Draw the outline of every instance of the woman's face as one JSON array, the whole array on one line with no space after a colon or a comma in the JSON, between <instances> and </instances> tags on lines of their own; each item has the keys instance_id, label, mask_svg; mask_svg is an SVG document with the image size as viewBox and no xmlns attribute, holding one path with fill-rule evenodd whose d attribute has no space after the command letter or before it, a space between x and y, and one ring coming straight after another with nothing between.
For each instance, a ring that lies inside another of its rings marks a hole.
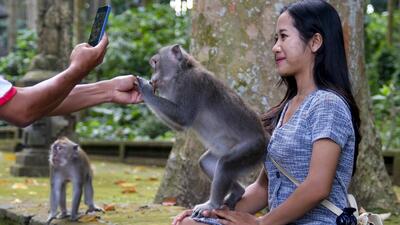
<instances>
[{"instance_id":1,"label":"woman's face","mask_svg":"<svg viewBox=\"0 0 400 225\"><path fill-rule=\"evenodd\" d=\"M276 42L272 49L275 56L275 59L277 71L281 76L295 76L300 73L305 72L309 72L310 68L312 68L314 57L310 49L304 42L301 38L298 30L294 26L293 20L287 11L280 15L277 21L276 32L276 36L275 38Z\"/></svg>"}]
</instances>

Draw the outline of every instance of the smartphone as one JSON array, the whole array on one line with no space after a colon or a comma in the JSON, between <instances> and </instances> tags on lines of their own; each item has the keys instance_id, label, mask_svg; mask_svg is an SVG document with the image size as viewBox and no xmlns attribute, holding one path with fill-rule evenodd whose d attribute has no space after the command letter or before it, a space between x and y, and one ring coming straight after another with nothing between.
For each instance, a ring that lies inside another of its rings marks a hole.
<instances>
[{"instance_id":1,"label":"smartphone","mask_svg":"<svg viewBox=\"0 0 400 225\"><path fill-rule=\"evenodd\" d=\"M92 27L91 32L88 43L93 47L97 45L100 41L105 31L106 23L107 25L108 16L111 10L111 6L107 5L102 7L98 8L94 22Z\"/></svg>"}]
</instances>

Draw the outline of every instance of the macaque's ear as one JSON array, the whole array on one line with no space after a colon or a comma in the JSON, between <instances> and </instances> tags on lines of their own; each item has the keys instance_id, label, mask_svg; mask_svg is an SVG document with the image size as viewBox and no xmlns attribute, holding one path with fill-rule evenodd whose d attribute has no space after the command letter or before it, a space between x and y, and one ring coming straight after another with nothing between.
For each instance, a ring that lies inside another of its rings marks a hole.
<instances>
[{"instance_id":1,"label":"macaque's ear","mask_svg":"<svg viewBox=\"0 0 400 225\"><path fill-rule=\"evenodd\" d=\"M178 61L181 61L183 58L183 54L181 50L180 45L177 44L172 47L172 52L174 56L175 56Z\"/></svg>"}]
</instances>

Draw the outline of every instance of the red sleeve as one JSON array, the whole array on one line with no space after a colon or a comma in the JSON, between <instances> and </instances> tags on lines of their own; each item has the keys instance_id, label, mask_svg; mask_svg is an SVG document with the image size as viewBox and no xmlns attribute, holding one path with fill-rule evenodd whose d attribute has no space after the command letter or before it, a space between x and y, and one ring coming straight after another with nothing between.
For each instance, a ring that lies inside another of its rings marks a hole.
<instances>
[{"instance_id":1,"label":"red sleeve","mask_svg":"<svg viewBox=\"0 0 400 225\"><path fill-rule=\"evenodd\" d=\"M6 103L12 99L13 97L17 92L16 88L15 87L11 87L1 98L0 96L0 106L4 105Z\"/></svg>"}]
</instances>

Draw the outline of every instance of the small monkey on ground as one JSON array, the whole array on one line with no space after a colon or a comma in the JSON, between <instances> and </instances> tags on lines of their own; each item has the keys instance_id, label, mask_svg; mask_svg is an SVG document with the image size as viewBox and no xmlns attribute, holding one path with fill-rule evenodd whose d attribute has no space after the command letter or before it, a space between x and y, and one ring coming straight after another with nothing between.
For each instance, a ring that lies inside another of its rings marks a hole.
<instances>
[{"instance_id":1,"label":"small monkey on ground","mask_svg":"<svg viewBox=\"0 0 400 225\"><path fill-rule=\"evenodd\" d=\"M48 217L47 223L50 224L51 220L55 219L57 215L57 209L59 205L62 213L58 218L65 218L69 216L71 220L75 221L79 218L78 211L82 193L84 193L85 203L88 207L86 213L96 211L104 211L93 203L93 198L94 192L92 182L93 174L88 157L85 152L81 149L79 145L70 140L66 137L62 137L58 139L51 145L49 157L50 169L50 181L51 185L50 202L50 213ZM66 208L66 185L70 180L73 186L72 205L71 214L69 215Z\"/></svg>"},{"instance_id":2,"label":"small monkey on ground","mask_svg":"<svg viewBox=\"0 0 400 225\"><path fill-rule=\"evenodd\" d=\"M237 180L238 176L247 171L263 159L265 147L269 140L263 128L257 113L250 109L236 93L226 86L211 73L204 68L178 45L163 47L149 60L154 72L150 82L142 78L138 77L139 90L146 104L166 125L175 130L181 131L189 128L193 129L207 150L200 159L200 167L212 182L210 199L205 203L195 206L193 216L201 215L201 211L220 208L224 205L233 208L244 192L244 188ZM157 90L159 95L155 94Z\"/></svg>"}]
</instances>

